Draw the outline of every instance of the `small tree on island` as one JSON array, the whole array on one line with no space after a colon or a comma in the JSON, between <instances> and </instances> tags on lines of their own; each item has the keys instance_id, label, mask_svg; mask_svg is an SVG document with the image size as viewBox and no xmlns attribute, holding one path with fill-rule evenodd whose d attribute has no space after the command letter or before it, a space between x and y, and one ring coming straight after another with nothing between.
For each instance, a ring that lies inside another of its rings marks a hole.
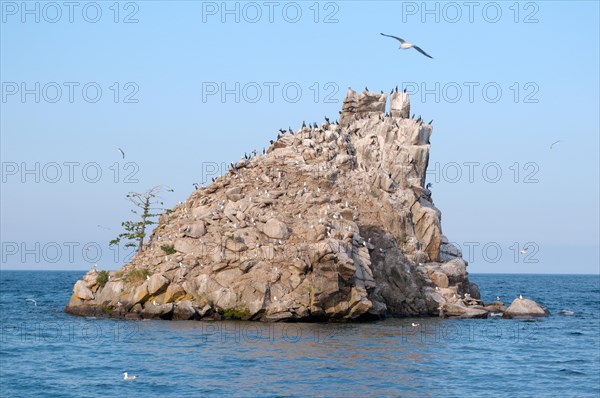
<instances>
[{"instance_id":1,"label":"small tree on island","mask_svg":"<svg viewBox=\"0 0 600 398\"><path fill-rule=\"evenodd\" d=\"M131 192L125 196L129 199L137 209L132 209L131 212L141 217L141 221L125 221L121 223L126 232L121 233L114 239L109 242L109 245L117 245L123 240L129 241L125 245L125 247L137 247L137 252L143 251L143 246L146 233L146 226L156 224L155 218L163 214L166 209L162 207L164 203L159 195L162 191L173 192L173 189L167 188L163 186L156 186L143 193Z\"/></svg>"}]
</instances>

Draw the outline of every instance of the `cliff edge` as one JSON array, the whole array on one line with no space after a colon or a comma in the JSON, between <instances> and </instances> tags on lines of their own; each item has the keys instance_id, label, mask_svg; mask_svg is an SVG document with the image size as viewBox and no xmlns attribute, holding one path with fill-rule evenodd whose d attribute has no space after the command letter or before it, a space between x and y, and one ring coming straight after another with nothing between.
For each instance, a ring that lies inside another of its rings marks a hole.
<instances>
[{"instance_id":1,"label":"cliff edge","mask_svg":"<svg viewBox=\"0 0 600 398\"><path fill-rule=\"evenodd\" d=\"M103 315L128 318L197 319L230 318L271 321L340 321L377 319L387 316L446 316L487 317L487 311L482 309L477 286L469 282L466 264L459 250L448 242L441 229L441 213L433 204L431 193L425 186L432 126L410 117L410 100L405 92L390 93L390 110L385 114L388 95L369 92L357 93L349 88L339 122L308 126L279 136L264 153L243 158L224 175L208 186L194 191L189 198L161 217L147 244L128 264L100 284L97 270L92 270L76 283L66 311L78 315Z\"/></svg>"}]
</instances>

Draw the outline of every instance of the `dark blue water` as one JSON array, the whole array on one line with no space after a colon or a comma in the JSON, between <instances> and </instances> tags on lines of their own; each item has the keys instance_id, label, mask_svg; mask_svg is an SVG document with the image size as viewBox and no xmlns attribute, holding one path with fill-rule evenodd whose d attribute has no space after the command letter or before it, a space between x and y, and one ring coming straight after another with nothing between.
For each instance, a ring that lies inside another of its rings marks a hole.
<instances>
[{"instance_id":1,"label":"dark blue water","mask_svg":"<svg viewBox=\"0 0 600 398\"><path fill-rule=\"evenodd\" d=\"M484 299L491 302L498 295L508 303L520 293L548 307L551 317L532 321L495 319L479 320L395 319L366 324L271 324L236 322L202 322L132 321L78 318L62 313L75 282L83 272L27 272L1 271L0 276L0 312L2 328L0 352L0 393L1 397L144 396L178 397L197 396L295 397L318 396L391 396L414 397L440 396L529 397L600 397L600 276L472 275L472 280L479 284ZM141 376L137 381L122 381L122 371ZM559 316L561 310L574 311L572 316ZM29 297L37 300L37 307L24 299ZM410 322L418 322L420 326L412 327Z\"/></svg>"}]
</instances>

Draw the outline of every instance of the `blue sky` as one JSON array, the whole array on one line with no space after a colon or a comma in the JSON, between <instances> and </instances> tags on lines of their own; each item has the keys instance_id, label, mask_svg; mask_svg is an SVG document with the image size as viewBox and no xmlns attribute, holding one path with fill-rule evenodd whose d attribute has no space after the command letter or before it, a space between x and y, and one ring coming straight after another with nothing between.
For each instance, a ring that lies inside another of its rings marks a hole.
<instances>
[{"instance_id":1,"label":"blue sky","mask_svg":"<svg viewBox=\"0 0 600 398\"><path fill-rule=\"evenodd\" d=\"M246 152L265 147L281 127L298 128L303 120L321 122L325 114L335 119L348 86L388 91L396 85L409 88L413 112L434 124L428 181L433 181L433 200L443 214L442 227L448 238L462 247L472 272L599 273L599 10L597 2L474 2L471 9L463 2L255 2L148 1L144 2L76 2L72 9L59 3L27 2L28 13L21 2L2 2L0 32L2 197L2 269L87 269L94 261L104 268L117 269L127 257L108 248L107 242L119 232L119 223L130 216L125 194L130 191L142 191L156 184L169 184L176 192L164 195L169 206L187 198L194 183L215 176L206 171L240 158ZM430 60L413 50L399 51L397 42L378 33L394 34L418 45L435 58ZM515 250L529 243L528 258ZM91 242L96 255L82 249ZM126 159L122 159L116 147L124 148Z\"/></svg>"}]
</instances>

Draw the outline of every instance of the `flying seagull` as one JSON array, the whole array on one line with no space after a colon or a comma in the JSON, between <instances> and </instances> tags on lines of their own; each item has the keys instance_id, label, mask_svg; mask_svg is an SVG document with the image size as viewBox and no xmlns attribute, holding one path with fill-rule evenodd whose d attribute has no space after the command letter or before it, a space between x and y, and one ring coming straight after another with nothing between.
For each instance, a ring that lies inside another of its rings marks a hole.
<instances>
[{"instance_id":1,"label":"flying seagull","mask_svg":"<svg viewBox=\"0 0 600 398\"><path fill-rule=\"evenodd\" d=\"M30 298L27 298L26 301L29 301L33 303L35 307L36 305L37 307L37 303L34 299Z\"/></svg>"},{"instance_id":2,"label":"flying seagull","mask_svg":"<svg viewBox=\"0 0 600 398\"><path fill-rule=\"evenodd\" d=\"M558 140L554 142L550 145L550 149L552 149L554 145L558 144L558 143L562 141Z\"/></svg>"},{"instance_id":3,"label":"flying seagull","mask_svg":"<svg viewBox=\"0 0 600 398\"><path fill-rule=\"evenodd\" d=\"M527 254L529 248L527 247L523 247L520 251L521 254Z\"/></svg>"},{"instance_id":4,"label":"flying seagull","mask_svg":"<svg viewBox=\"0 0 600 398\"><path fill-rule=\"evenodd\" d=\"M124 380L135 380L139 377L137 376L130 376L129 377L128 372L123 372Z\"/></svg>"},{"instance_id":5,"label":"flying seagull","mask_svg":"<svg viewBox=\"0 0 600 398\"><path fill-rule=\"evenodd\" d=\"M120 148L118 148L118 150L121 154L123 159L125 158L125 154L123 150Z\"/></svg>"},{"instance_id":6,"label":"flying seagull","mask_svg":"<svg viewBox=\"0 0 600 398\"><path fill-rule=\"evenodd\" d=\"M407 42L404 40L398 37L381 33L379 33L383 36L389 37L393 38L401 42L399 49L408 49L413 48L425 56L429 58L434 59L433 58L417 46Z\"/></svg>"}]
</instances>

